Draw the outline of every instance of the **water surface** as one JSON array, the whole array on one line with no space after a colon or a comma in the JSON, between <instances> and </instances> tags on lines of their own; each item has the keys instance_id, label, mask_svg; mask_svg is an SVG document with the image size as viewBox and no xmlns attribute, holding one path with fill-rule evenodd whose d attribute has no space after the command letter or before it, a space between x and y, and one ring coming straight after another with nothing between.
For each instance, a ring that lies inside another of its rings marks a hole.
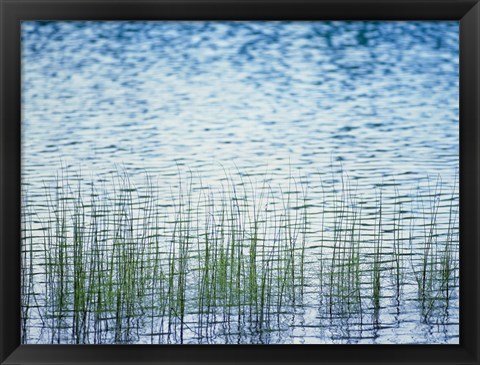
<instances>
[{"instance_id":1,"label":"water surface","mask_svg":"<svg viewBox=\"0 0 480 365\"><path fill-rule=\"evenodd\" d=\"M239 211L229 217L244 228L245 264L248 269L250 218L255 205L263 212L264 247L275 247L276 231L282 238L288 224L295 227L305 243L305 270L302 275L297 261L295 275L305 276L296 300L267 311L266 317L238 316L245 304L246 293L237 309L224 310L225 302L213 304L204 314L197 304L181 316L170 311L174 324L138 303L134 324L127 317L128 333L112 330L117 322L104 313L97 322L89 308L86 333L79 342L94 343L458 343L458 281L453 280L448 304L437 294L432 310L423 308L415 276L428 253L432 272L438 269L446 242L451 245L455 264L458 250L458 190L456 182L459 155L458 114L458 22L252 22L22 22L22 175L24 187L24 277L28 277L29 309L23 330L25 343L74 343L80 339L72 329L75 309L66 304L59 321L52 296L60 286L49 287L48 281L61 282L60 272L48 273L44 247L55 247L62 241L74 260L73 199L82 190L86 207L86 252L91 252L95 213L89 198L94 189L108 214L124 214L140 223L131 239L140 240L142 233L163 226L161 246L165 248L178 228L178 206L191 206L189 231L201 246L188 246L188 298L198 302L199 268L206 263L196 258L204 248L198 225L218 226L222 203ZM362 249L359 292L361 311L353 304L328 287L336 282L329 273L344 273L334 258L336 245L344 250L355 240ZM382 240L385 257L380 264L382 289L379 304L371 303L375 244ZM392 254L402 242L402 297L396 295ZM127 199L118 190L127 185L119 176L127 176L134 196L126 214L114 209L116 199ZM71 296L75 273L68 262L64 298ZM68 211L65 230L59 230L57 211ZM151 212L159 220L146 219L148 202L158 208ZM153 284L147 284L147 295L163 295ZM347 234L357 218L358 237ZM249 195L244 205L230 199ZM438 247L438 255L430 256L429 246ZM104 220L103 228L112 230L115 224ZM257 265L269 268L260 254ZM112 243L106 235L104 250ZM155 253L150 241L146 252ZM64 197L66 205L54 204ZM277 298L277 288L269 294ZM459 277L456 266L452 277Z\"/></svg>"}]
</instances>

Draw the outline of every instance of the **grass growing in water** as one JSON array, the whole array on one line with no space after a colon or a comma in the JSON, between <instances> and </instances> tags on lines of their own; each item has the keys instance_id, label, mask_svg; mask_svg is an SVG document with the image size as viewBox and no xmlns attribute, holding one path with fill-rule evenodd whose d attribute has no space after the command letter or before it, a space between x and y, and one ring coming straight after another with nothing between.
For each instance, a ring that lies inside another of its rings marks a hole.
<instances>
[{"instance_id":1,"label":"grass growing in water","mask_svg":"<svg viewBox=\"0 0 480 365\"><path fill-rule=\"evenodd\" d=\"M45 183L43 200L47 205L24 199L22 274L22 342L28 342L33 322L41 327L42 335L49 343L133 343L142 340L151 343L211 343L257 343L273 341L270 334L283 331L287 337L290 329L281 327L288 317L307 308L319 308L319 316L326 312L330 318L356 316L363 322L366 313L380 312L390 284L385 280L387 271L391 273L394 292L400 309L402 288L415 283L423 320L428 321L438 308L447 308L458 287L458 259L457 194L455 185L447 201L440 199L442 182L408 196L412 203L409 211L394 179L392 193L388 196L389 184L381 185L375 198L358 195L358 183L342 173L339 181L313 183L302 177L290 176L282 188L265 176L257 183L239 172L236 177L226 172L219 188L207 187L190 172L173 187L170 196L160 196L159 187L147 173L141 185L132 184L128 171L120 171L101 182L61 171L52 184ZM323 202L310 202L309 191L322 189ZM405 254L403 244L405 227L409 227L410 253ZM403 270L408 263L413 269L412 278Z\"/></svg>"}]
</instances>

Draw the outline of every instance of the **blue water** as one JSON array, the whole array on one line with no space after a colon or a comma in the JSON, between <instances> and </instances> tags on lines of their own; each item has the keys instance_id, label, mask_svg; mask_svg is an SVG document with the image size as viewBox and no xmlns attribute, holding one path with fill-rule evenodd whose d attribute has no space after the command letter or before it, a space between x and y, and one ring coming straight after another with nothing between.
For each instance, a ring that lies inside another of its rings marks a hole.
<instances>
[{"instance_id":1,"label":"blue water","mask_svg":"<svg viewBox=\"0 0 480 365\"><path fill-rule=\"evenodd\" d=\"M172 187L178 185L178 174L193 171L207 185L220 187L226 171L238 171L255 179L269 174L273 185L285 188L289 175L304 176L309 182L309 198L313 205L321 201L320 179L332 184L343 170L355 181L358 194L373 199L376 187L391 184L398 185L400 192L424 191L440 179L444 188L437 194L442 202L448 202L455 185L459 162L459 110L458 22L283 22L33 22L22 22L22 178L28 190L30 204L37 207L40 216L45 205L44 188L62 167L94 180L106 180L121 167L129 172L133 182L142 185L145 170L159 181L159 195L169 199ZM353 340L331 328L320 336L311 325L319 315L315 309L310 310L289 336L281 338L278 342L347 343L458 343L458 304L453 303L447 321L441 325L421 322L414 309L408 307L398 327L386 325ZM34 332L28 343L48 343L48 337ZM446 203L440 207L439 222L448 218ZM383 319L387 325L394 315L386 309Z\"/></svg>"}]
</instances>

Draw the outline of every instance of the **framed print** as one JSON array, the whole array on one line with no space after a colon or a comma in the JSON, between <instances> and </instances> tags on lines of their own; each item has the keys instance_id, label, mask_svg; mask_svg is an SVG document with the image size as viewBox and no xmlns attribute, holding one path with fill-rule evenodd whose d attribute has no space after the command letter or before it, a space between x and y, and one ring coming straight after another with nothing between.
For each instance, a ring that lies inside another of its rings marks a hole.
<instances>
[{"instance_id":1,"label":"framed print","mask_svg":"<svg viewBox=\"0 0 480 365\"><path fill-rule=\"evenodd\" d=\"M476 1L371 2L361 1L252 2L248 1L124 2L103 1L23 2L2 1L2 148L1 223L2 317L1 364L80 363L268 363L436 362L478 364L478 169L479 5Z\"/></svg>"}]
</instances>

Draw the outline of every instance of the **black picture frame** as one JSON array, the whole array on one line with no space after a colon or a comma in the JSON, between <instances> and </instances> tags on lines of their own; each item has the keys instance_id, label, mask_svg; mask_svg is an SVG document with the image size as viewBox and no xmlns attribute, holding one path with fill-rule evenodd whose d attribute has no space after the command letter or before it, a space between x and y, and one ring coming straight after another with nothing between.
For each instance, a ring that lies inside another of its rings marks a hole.
<instances>
[{"instance_id":1,"label":"black picture frame","mask_svg":"<svg viewBox=\"0 0 480 365\"><path fill-rule=\"evenodd\" d=\"M1 141L0 174L0 257L1 263L0 294L0 363L5 364L154 364L234 364L293 363L344 364L353 363L415 364L480 364L479 347L480 319L479 315L480 275L480 261L478 217L479 204L480 120L480 4L474 0L200 0L0 0L1 22L1 111L0 134ZM460 293L460 345L180 345L20 345L20 195L21 109L20 24L22 20L181 20L436 20L458 20L460 24Z\"/></svg>"}]
</instances>

